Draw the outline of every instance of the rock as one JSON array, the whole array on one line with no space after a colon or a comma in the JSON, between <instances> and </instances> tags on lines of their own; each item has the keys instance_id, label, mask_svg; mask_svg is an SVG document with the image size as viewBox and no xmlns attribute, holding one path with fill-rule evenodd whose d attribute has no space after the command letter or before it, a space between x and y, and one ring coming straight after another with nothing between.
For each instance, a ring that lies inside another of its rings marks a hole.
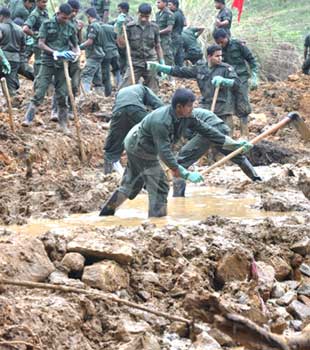
<instances>
[{"instance_id":1,"label":"rock","mask_svg":"<svg viewBox=\"0 0 310 350\"><path fill-rule=\"evenodd\" d=\"M304 296L310 297L310 284L306 283L304 283L297 289L297 293L301 295L306 295Z\"/></svg>"},{"instance_id":2,"label":"rock","mask_svg":"<svg viewBox=\"0 0 310 350\"><path fill-rule=\"evenodd\" d=\"M202 332L202 333L198 335L196 341L190 346L189 350L218 350L222 349L222 348L218 342L205 332Z\"/></svg>"},{"instance_id":3,"label":"rock","mask_svg":"<svg viewBox=\"0 0 310 350\"><path fill-rule=\"evenodd\" d=\"M85 259L82 254L76 253L67 253L62 260L60 264L60 266L64 268L66 271L71 272L78 272L82 271L84 267Z\"/></svg>"},{"instance_id":4,"label":"rock","mask_svg":"<svg viewBox=\"0 0 310 350\"><path fill-rule=\"evenodd\" d=\"M128 275L116 262L110 261L103 261L84 268L82 279L83 282L92 287L97 288L103 290L107 292L114 292L120 289L128 287L129 279Z\"/></svg>"},{"instance_id":5,"label":"rock","mask_svg":"<svg viewBox=\"0 0 310 350\"><path fill-rule=\"evenodd\" d=\"M291 250L303 256L304 256L310 253L310 238L307 237L302 240L297 242L291 246Z\"/></svg>"},{"instance_id":6,"label":"rock","mask_svg":"<svg viewBox=\"0 0 310 350\"><path fill-rule=\"evenodd\" d=\"M299 269L301 273L309 277L310 277L310 266L307 264L303 263L303 265L302 263Z\"/></svg>"},{"instance_id":7,"label":"rock","mask_svg":"<svg viewBox=\"0 0 310 350\"><path fill-rule=\"evenodd\" d=\"M286 306L290 304L296 297L297 296L295 291L288 291L288 292L284 294L281 298L276 301L278 305L282 306Z\"/></svg>"},{"instance_id":8,"label":"rock","mask_svg":"<svg viewBox=\"0 0 310 350\"><path fill-rule=\"evenodd\" d=\"M128 264L132 261L134 257L133 252L133 245L127 242L121 240L115 239L108 239L101 234L96 232L88 232L78 236L70 242L68 243L67 250L70 252L77 252L81 254L86 257L92 257L100 259L108 259L113 260L121 264Z\"/></svg>"},{"instance_id":9,"label":"rock","mask_svg":"<svg viewBox=\"0 0 310 350\"><path fill-rule=\"evenodd\" d=\"M234 343L231 337L216 328L212 328L208 333L210 336L222 346L230 347L234 345Z\"/></svg>"},{"instance_id":10,"label":"rock","mask_svg":"<svg viewBox=\"0 0 310 350\"><path fill-rule=\"evenodd\" d=\"M48 257L43 244L39 239L33 238L33 239L28 236L14 235L0 242L0 273L4 276L18 280L25 280L33 282L42 282L56 269Z\"/></svg>"},{"instance_id":11,"label":"rock","mask_svg":"<svg viewBox=\"0 0 310 350\"><path fill-rule=\"evenodd\" d=\"M79 279L75 279L69 278L68 277L64 272L57 270L53 272L52 272L49 277L49 282L53 284L63 285L78 288L85 288L85 284L81 281Z\"/></svg>"},{"instance_id":12,"label":"rock","mask_svg":"<svg viewBox=\"0 0 310 350\"><path fill-rule=\"evenodd\" d=\"M310 306L310 298L304 295L298 295L298 300L305 304L305 305Z\"/></svg>"},{"instance_id":13,"label":"rock","mask_svg":"<svg viewBox=\"0 0 310 350\"><path fill-rule=\"evenodd\" d=\"M308 306L304 304L297 300L295 300L288 306L287 311L295 317L301 320L302 321L310 320L310 306Z\"/></svg>"},{"instance_id":14,"label":"rock","mask_svg":"<svg viewBox=\"0 0 310 350\"><path fill-rule=\"evenodd\" d=\"M257 261L259 262L255 262L256 266L255 275L253 272L253 277L257 279L260 288L263 292L263 294L269 294L271 293L275 277L275 272L274 268L270 265L269 265L262 261Z\"/></svg>"},{"instance_id":15,"label":"rock","mask_svg":"<svg viewBox=\"0 0 310 350\"><path fill-rule=\"evenodd\" d=\"M297 254L295 253L292 258L291 261L291 266L294 268L300 268L298 267L302 264L303 260L303 257L299 254Z\"/></svg>"},{"instance_id":16,"label":"rock","mask_svg":"<svg viewBox=\"0 0 310 350\"><path fill-rule=\"evenodd\" d=\"M270 328L271 332L278 334L282 334L287 327L287 323L284 319L280 318L270 324Z\"/></svg>"},{"instance_id":17,"label":"rock","mask_svg":"<svg viewBox=\"0 0 310 350\"><path fill-rule=\"evenodd\" d=\"M293 328L294 330L298 332L302 330L302 328L303 322L299 320L292 320L291 319L290 324Z\"/></svg>"},{"instance_id":18,"label":"rock","mask_svg":"<svg viewBox=\"0 0 310 350\"><path fill-rule=\"evenodd\" d=\"M300 79L298 75L296 74L292 74L288 76L288 80L291 81L293 81L294 82L299 80Z\"/></svg>"},{"instance_id":19,"label":"rock","mask_svg":"<svg viewBox=\"0 0 310 350\"><path fill-rule=\"evenodd\" d=\"M156 338L153 334L149 333L144 333L146 334L136 336L135 338L128 343L122 345L117 347L118 350L160 350L160 346Z\"/></svg>"},{"instance_id":20,"label":"rock","mask_svg":"<svg viewBox=\"0 0 310 350\"><path fill-rule=\"evenodd\" d=\"M234 252L229 252L225 254L223 258L222 257L218 263L216 273L216 278L217 282L223 285L227 282L237 280L241 281L245 280L248 276L250 272L250 257L245 252L241 251L236 251Z\"/></svg>"},{"instance_id":21,"label":"rock","mask_svg":"<svg viewBox=\"0 0 310 350\"><path fill-rule=\"evenodd\" d=\"M275 271L275 277L278 281L282 281L286 279L290 274L292 271L292 270L288 263L286 263L286 261L280 257L277 256L272 258L270 263L273 267Z\"/></svg>"},{"instance_id":22,"label":"rock","mask_svg":"<svg viewBox=\"0 0 310 350\"><path fill-rule=\"evenodd\" d=\"M285 293L285 287L280 283L275 283L273 287L272 292L271 294L272 298L278 299L282 297Z\"/></svg>"}]
</instances>

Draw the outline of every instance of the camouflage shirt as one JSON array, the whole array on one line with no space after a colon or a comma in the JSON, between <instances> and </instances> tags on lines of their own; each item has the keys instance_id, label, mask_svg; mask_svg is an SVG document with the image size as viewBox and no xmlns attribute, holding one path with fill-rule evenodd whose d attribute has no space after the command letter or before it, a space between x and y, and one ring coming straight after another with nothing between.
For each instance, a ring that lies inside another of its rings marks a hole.
<instances>
[{"instance_id":1,"label":"camouflage shirt","mask_svg":"<svg viewBox=\"0 0 310 350\"><path fill-rule=\"evenodd\" d=\"M185 51L188 52L202 53L202 50L197 40L197 32L199 32L199 29L196 27L191 27L184 29L182 33L183 42L183 46Z\"/></svg>"},{"instance_id":2,"label":"camouflage shirt","mask_svg":"<svg viewBox=\"0 0 310 350\"><path fill-rule=\"evenodd\" d=\"M142 27L138 21L136 22L132 22L127 24L127 33L128 39L131 49L131 53L133 65L139 67L146 68L146 61L157 61L158 59L156 49L156 45L160 44L159 28L157 24L153 22L151 22Z\"/></svg>"},{"instance_id":3,"label":"camouflage shirt","mask_svg":"<svg viewBox=\"0 0 310 350\"><path fill-rule=\"evenodd\" d=\"M90 45L92 46L86 47L86 57L88 58L97 59L101 59L105 57L104 48L103 50L104 44L104 36L103 31L101 27L101 23L99 21L95 21L88 25L87 30L87 39L92 39L94 44Z\"/></svg>"},{"instance_id":4,"label":"camouflage shirt","mask_svg":"<svg viewBox=\"0 0 310 350\"><path fill-rule=\"evenodd\" d=\"M231 28L232 20L233 14L232 16L232 12L229 8L225 7L219 11L216 17L216 18L222 22L226 20L228 20L229 23L225 26L220 27L220 28L225 30L230 36L231 34L230 30Z\"/></svg>"},{"instance_id":5,"label":"camouflage shirt","mask_svg":"<svg viewBox=\"0 0 310 350\"><path fill-rule=\"evenodd\" d=\"M239 90L241 82L233 67L225 63L222 63L213 67L209 68L207 63L202 60L200 60L197 64L190 67L172 67L171 75L183 78L192 79L196 79L202 96L201 99L201 106L207 109L211 109L212 102L215 90L215 87L212 83L212 79L216 76L222 76L222 77L235 80L232 88L222 86L220 89L214 113L219 116L234 115L235 97L235 93Z\"/></svg>"},{"instance_id":6,"label":"camouflage shirt","mask_svg":"<svg viewBox=\"0 0 310 350\"><path fill-rule=\"evenodd\" d=\"M159 30L162 30L166 28L170 25L173 27L175 23L175 17L172 11L170 11L166 6L164 9L156 13L156 23L158 24L159 28ZM168 34L162 34L159 36L164 37L171 37L171 33L166 33Z\"/></svg>"},{"instance_id":7,"label":"camouflage shirt","mask_svg":"<svg viewBox=\"0 0 310 350\"><path fill-rule=\"evenodd\" d=\"M10 5L11 17L13 20L18 17L19 18L21 18L25 22L32 11L35 7L35 5L30 9L29 10L24 6L24 2L23 0L19 0L15 2L14 1L11 7Z\"/></svg>"},{"instance_id":8,"label":"camouflage shirt","mask_svg":"<svg viewBox=\"0 0 310 350\"><path fill-rule=\"evenodd\" d=\"M38 33L41 26L43 22L49 19L48 14L49 13L45 10L43 10L43 11L37 8L35 8L31 13L28 18L25 22L24 25L27 25L34 33ZM37 35L34 35L34 46L37 47L38 47L38 39Z\"/></svg>"},{"instance_id":9,"label":"camouflage shirt","mask_svg":"<svg viewBox=\"0 0 310 350\"><path fill-rule=\"evenodd\" d=\"M257 62L252 53L246 45L242 41L235 39L230 39L226 47L222 49L223 57L223 62L224 62L232 66L235 70L239 77L243 81L247 81L250 75L247 64L250 66L252 72L256 72L257 74L258 68Z\"/></svg>"},{"instance_id":10,"label":"camouflage shirt","mask_svg":"<svg viewBox=\"0 0 310 350\"><path fill-rule=\"evenodd\" d=\"M91 5L96 8L97 14L99 15L100 19L101 21L103 16L103 15L105 11L109 11L110 5L110 0L91 0Z\"/></svg>"}]
</instances>

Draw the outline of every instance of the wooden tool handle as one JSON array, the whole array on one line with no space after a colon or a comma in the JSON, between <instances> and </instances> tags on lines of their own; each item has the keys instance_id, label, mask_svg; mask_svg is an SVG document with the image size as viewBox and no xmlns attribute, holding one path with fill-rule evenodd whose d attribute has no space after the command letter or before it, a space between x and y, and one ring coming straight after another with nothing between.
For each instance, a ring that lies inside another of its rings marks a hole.
<instances>
[{"instance_id":1,"label":"wooden tool handle","mask_svg":"<svg viewBox=\"0 0 310 350\"><path fill-rule=\"evenodd\" d=\"M9 119L9 124L12 131L15 132L15 126L13 118L13 112L12 107L11 100L5 77L2 77L1 79L1 83L2 89L6 99L8 107Z\"/></svg>"},{"instance_id":2,"label":"wooden tool handle","mask_svg":"<svg viewBox=\"0 0 310 350\"><path fill-rule=\"evenodd\" d=\"M124 38L125 39L127 55L129 68L130 70L132 85L136 84L135 79L134 71L133 66L131 55L131 51L129 43L127 34L125 22L122 27L123 28Z\"/></svg>"},{"instance_id":3,"label":"wooden tool handle","mask_svg":"<svg viewBox=\"0 0 310 350\"><path fill-rule=\"evenodd\" d=\"M217 88L215 89L213 98L211 108L211 112L215 113L214 112L215 108L219 92L220 88L220 86L217 86L219 87L215 87Z\"/></svg>"},{"instance_id":4,"label":"wooden tool handle","mask_svg":"<svg viewBox=\"0 0 310 350\"><path fill-rule=\"evenodd\" d=\"M271 134L275 132L287 124L291 121L291 118L287 117L283 119L278 123L274 125L270 128L250 141L253 145L257 143ZM243 152L243 147L240 147L220 160L201 172L202 175L209 173L214 169L222 165L234 157Z\"/></svg>"}]
</instances>

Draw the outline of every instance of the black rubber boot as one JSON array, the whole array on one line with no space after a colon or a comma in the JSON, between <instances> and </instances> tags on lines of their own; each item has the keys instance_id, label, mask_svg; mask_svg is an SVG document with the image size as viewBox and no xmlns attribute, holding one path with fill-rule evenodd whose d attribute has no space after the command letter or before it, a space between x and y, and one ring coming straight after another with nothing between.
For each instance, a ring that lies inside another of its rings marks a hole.
<instances>
[{"instance_id":1,"label":"black rubber boot","mask_svg":"<svg viewBox=\"0 0 310 350\"><path fill-rule=\"evenodd\" d=\"M104 162L104 173L105 175L108 174L112 173L113 169L113 163L105 159Z\"/></svg>"},{"instance_id":2,"label":"black rubber boot","mask_svg":"<svg viewBox=\"0 0 310 350\"><path fill-rule=\"evenodd\" d=\"M160 217L167 216L167 204L165 203L157 203L150 205L148 215L148 217Z\"/></svg>"},{"instance_id":3,"label":"black rubber boot","mask_svg":"<svg viewBox=\"0 0 310 350\"><path fill-rule=\"evenodd\" d=\"M36 107L31 101L27 109L24 120L22 123L22 126L26 127L30 126L35 116L36 111Z\"/></svg>"},{"instance_id":4,"label":"black rubber boot","mask_svg":"<svg viewBox=\"0 0 310 350\"><path fill-rule=\"evenodd\" d=\"M67 107L62 107L58 106L58 114L59 124L64 134L69 135L71 134L70 130L68 128L68 111Z\"/></svg>"},{"instance_id":5,"label":"black rubber boot","mask_svg":"<svg viewBox=\"0 0 310 350\"><path fill-rule=\"evenodd\" d=\"M104 204L100 212L99 216L111 216L115 214L115 210L128 198L125 194L117 190L112 194L112 195Z\"/></svg>"},{"instance_id":6,"label":"black rubber boot","mask_svg":"<svg viewBox=\"0 0 310 350\"><path fill-rule=\"evenodd\" d=\"M186 183L186 181L184 179L180 178L173 178L173 197L185 197Z\"/></svg>"},{"instance_id":7,"label":"black rubber boot","mask_svg":"<svg viewBox=\"0 0 310 350\"><path fill-rule=\"evenodd\" d=\"M57 122L58 122L58 108L56 99L56 95L54 94L52 98L51 114L50 121Z\"/></svg>"},{"instance_id":8,"label":"black rubber boot","mask_svg":"<svg viewBox=\"0 0 310 350\"><path fill-rule=\"evenodd\" d=\"M238 164L239 166L246 175L253 181L262 181L262 179L256 172L253 166L249 160L245 157L244 156L244 160L239 164Z\"/></svg>"}]
</instances>

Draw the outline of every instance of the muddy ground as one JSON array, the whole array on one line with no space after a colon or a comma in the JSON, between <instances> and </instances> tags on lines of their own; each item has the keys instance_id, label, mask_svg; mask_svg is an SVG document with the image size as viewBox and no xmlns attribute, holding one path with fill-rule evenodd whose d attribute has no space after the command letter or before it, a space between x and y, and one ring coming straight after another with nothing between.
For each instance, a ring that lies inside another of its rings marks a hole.
<instances>
[{"instance_id":1,"label":"muddy ground","mask_svg":"<svg viewBox=\"0 0 310 350\"><path fill-rule=\"evenodd\" d=\"M256 199L253 208L274 213L270 217L253 219L212 216L202 217L200 224L157 226L148 220L135 227L118 226L110 227L82 226L75 228L44 230L37 236L14 232L9 224L24 224L36 218L58 219L72 214L96 211L119 182L118 174L103 175L102 147L106 135L105 122L110 115L113 98L104 98L94 95L88 99L79 101L83 140L87 160L85 164L80 163L75 133L65 137L50 120L50 97L41 108L35 125L27 130L19 126L29 98L29 87L26 83L21 92L19 106L13 110L17 131L13 134L7 124L3 96L0 123L0 277L37 282L47 282L94 291L100 290L147 307L195 321L197 327L193 333L180 322L173 322L161 317L129 307L105 301L96 296L86 296L82 294L4 286L0 290L0 349L119 349L123 350L148 349L267 349L266 343L254 345L240 335L227 337L215 316L233 312L246 317L269 331L289 337L302 331L310 321L310 171L309 144L305 144L292 126L282 130L254 148L249 155L264 181L260 183L251 183L236 166L228 165L215 170L206 177L206 185L221 188L228 195L241 199L249 195ZM251 138L292 110L298 110L310 125L310 77L295 75L287 81L261 85L259 90L252 94L253 110L250 126ZM174 88L169 83L163 83L164 98L167 102ZM175 85L190 87L197 91L196 84L186 81L177 80Z\"/></svg>"}]
</instances>

